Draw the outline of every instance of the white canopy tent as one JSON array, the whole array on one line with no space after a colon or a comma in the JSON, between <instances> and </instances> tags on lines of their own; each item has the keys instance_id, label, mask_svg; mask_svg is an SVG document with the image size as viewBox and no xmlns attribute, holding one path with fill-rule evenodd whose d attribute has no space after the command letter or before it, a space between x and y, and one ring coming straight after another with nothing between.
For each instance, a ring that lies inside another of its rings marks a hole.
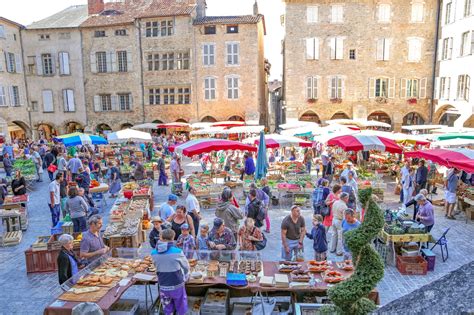
<instances>
[{"instance_id":1,"label":"white canopy tent","mask_svg":"<svg viewBox=\"0 0 474 315\"><path fill-rule=\"evenodd\" d=\"M131 129L126 129L111 133L110 132L107 136L109 143L115 143L136 142L152 142L152 138L150 134L145 132L143 132Z\"/></svg>"},{"instance_id":2,"label":"white canopy tent","mask_svg":"<svg viewBox=\"0 0 474 315\"><path fill-rule=\"evenodd\" d=\"M157 123L142 123L144 124L139 124L132 127L132 129L144 130L153 129L157 129Z\"/></svg>"},{"instance_id":3,"label":"white canopy tent","mask_svg":"<svg viewBox=\"0 0 474 315\"><path fill-rule=\"evenodd\" d=\"M279 125L279 128L284 129L282 130L294 129L302 127L306 127L313 128L320 126L317 123L305 121L292 121L285 124Z\"/></svg>"},{"instance_id":4,"label":"white canopy tent","mask_svg":"<svg viewBox=\"0 0 474 315\"><path fill-rule=\"evenodd\" d=\"M214 135L218 133L219 133L225 129L225 127L208 127L206 128L201 129L197 130L194 130L190 132L190 135Z\"/></svg>"},{"instance_id":5,"label":"white canopy tent","mask_svg":"<svg viewBox=\"0 0 474 315\"><path fill-rule=\"evenodd\" d=\"M402 130L413 131L428 130L432 130L442 128L446 126L440 125L408 125L406 126L402 126L401 128Z\"/></svg>"},{"instance_id":6,"label":"white canopy tent","mask_svg":"<svg viewBox=\"0 0 474 315\"><path fill-rule=\"evenodd\" d=\"M336 119L332 120L329 120L325 122L330 125L334 124L345 125L353 125L363 127L374 127L389 128L393 127L391 125L386 123L373 120L353 119Z\"/></svg>"},{"instance_id":7,"label":"white canopy tent","mask_svg":"<svg viewBox=\"0 0 474 315\"><path fill-rule=\"evenodd\" d=\"M439 148L458 147L467 147L469 146L474 147L474 143L472 139L449 139L451 140L447 140L432 142L430 145L431 148Z\"/></svg>"}]
</instances>

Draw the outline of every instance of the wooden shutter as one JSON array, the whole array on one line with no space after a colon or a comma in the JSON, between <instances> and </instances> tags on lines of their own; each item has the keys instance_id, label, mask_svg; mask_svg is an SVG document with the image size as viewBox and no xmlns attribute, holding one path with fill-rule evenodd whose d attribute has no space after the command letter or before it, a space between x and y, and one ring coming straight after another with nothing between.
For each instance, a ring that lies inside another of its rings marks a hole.
<instances>
[{"instance_id":1,"label":"wooden shutter","mask_svg":"<svg viewBox=\"0 0 474 315\"><path fill-rule=\"evenodd\" d=\"M341 60L342 60L344 55L344 51L343 42L344 42L343 38L336 38L336 59Z\"/></svg>"},{"instance_id":2,"label":"wooden shutter","mask_svg":"<svg viewBox=\"0 0 474 315\"><path fill-rule=\"evenodd\" d=\"M447 77L445 81L445 97L448 101L450 99L451 81L451 77Z\"/></svg>"},{"instance_id":3,"label":"wooden shutter","mask_svg":"<svg viewBox=\"0 0 474 315\"><path fill-rule=\"evenodd\" d=\"M94 104L94 108L95 112L99 112L103 110L102 109L100 102L100 97L99 95L95 95L93 100Z\"/></svg>"},{"instance_id":4,"label":"wooden shutter","mask_svg":"<svg viewBox=\"0 0 474 315\"><path fill-rule=\"evenodd\" d=\"M330 41L330 59L336 59L336 38L331 38Z\"/></svg>"},{"instance_id":5,"label":"wooden shutter","mask_svg":"<svg viewBox=\"0 0 474 315\"><path fill-rule=\"evenodd\" d=\"M55 54L51 53L51 61L52 75L55 75L56 73L57 61L55 57Z\"/></svg>"},{"instance_id":6,"label":"wooden shutter","mask_svg":"<svg viewBox=\"0 0 474 315\"><path fill-rule=\"evenodd\" d=\"M129 107L131 111L133 108L133 97L131 93L129 95L128 93L129 101Z\"/></svg>"},{"instance_id":7,"label":"wooden shutter","mask_svg":"<svg viewBox=\"0 0 474 315\"><path fill-rule=\"evenodd\" d=\"M328 98L331 99L333 98L333 93L332 95L333 88L332 83L333 85L333 77L329 77L328 80Z\"/></svg>"},{"instance_id":8,"label":"wooden shutter","mask_svg":"<svg viewBox=\"0 0 474 315\"><path fill-rule=\"evenodd\" d=\"M106 57L107 63L107 72L117 72L117 57L116 52L109 52Z\"/></svg>"},{"instance_id":9,"label":"wooden shutter","mask_svg":"<svg viewBox=\"0 0 474 315\"><path fill-rule=\"evenodd\" d=\"M51 90L43 90L42 92L43 104L43 108L44 112L54 112L53 95Z\"/></svg>"},{"instance_id":10,"label":"wooden shutter","mask_svg":"<svg viewBox=\"0 0 474 315\"><path fill-rule=\"evenodd\" d=\"M37 75L42 76L43 74L43 72L42 59L40 55L38 56L36 56L36 67Z\"/></svg>"},{"instance_id":11,"label":"wooden shutter","mask_svg":"<svg viewBox=\"0 0 474 315\"><path fill-rule=\"evenodd\" d=\"M314 39L312 38L306 38L306 58L307 60L311 60L315 59L314 50Z\"/></svg>"},{"instance_id":12,"label":"wooden shutter","mask_svg":"<svg viewBox=\"0 0 474 315\"><path fill-rule=\"evenodd\" d=\"M338 96L339 98L344 99L346 94L345 85L345 79L343 78L339 78L338 81L340 82L338 82L340 86L340 92Z\"/></svg>"},{"instance_id":13,"label":"wooden shutter","mask_svg":"<svg viewBox=\"0 0 474 315\"><path fill-rule=\"evenodd\" d=\"M453 39L451 36L448 40L448 58L446 59L452 59L453 43Z\"/></svg>"},{"instance_id":14,"label":"wooden shutter","mask_svg":"<svg viewBox=\"0 0 474 315\"><path fill-rule=\"evenodd\" d=\"M388 98L394 98L395 96L395 78L392 78L388 79Z\"/></svg>"},{"instance_id":15,"label":"wooden shutter","mask_svg":"<svg viewBox=\"0 0 474 315\"><path fill-rule=\"evenodd\" d=\"M15 101L13 89L13 86L9 86L9 94L10 102L10 106L15 106Z\"/></svg>"},{"instance_id":16,"label":"wooden shutter","mask_svg":"<svg viewBox=\"0 0 474 315\"><path fill-rule=\"evenodd\" d=\"M391 40L385 38L384 41L384 60L387 61L390 59Z\"/></svg>"},{"instance_id":17,"label":"wooden shutter","mask_svg":"<svg viewBox=\"0 0 474 315\"><path fill-rule=\"evenodd\" d=\"M381 61L385 59L383 59L384 47L384 39L379 39L377 40L376 55L376 60Z\"/></svg>"},{"instance_id":18,"label":"wooden shutter","mask_svg":"<svg viewBox=\"0 0 474 315\"><path fill-rule=\"evenodd\" d=\"M440 89L440 78L438 77L435 78L434 95L434 99L436 100L441 99L440 94L441 93L442 93ZM446 80L445 78L445 82L446 84Z\"/></svg>"},{"instance_id":19,"label":"wooden shutter","mask_svg":"<svg viewBox=\"0 0 474 315\"><path fill-rule=\"evenodd\" d=\"M112 95L111 98L111 103L112 111L116 111L120 110L118 102L118 96L116 95Z\"/></svg>"},{"instance_id":20,"label":"wooden shutter","mask_svg":"<svg viewBox=\"0 0 474 315\"><path fill-rule=\"evenodd\" d=\"M375 98L375 87L376 79L374 78L369 78L369 98Z\"/></svg>"},{"instance_id":21,"label":"wooden shutter","mask_svg":"<svg viewBox=\"0 0 474 315\"><path fill-rule=\"evenodd\" d=\"M70 89L66 89L68 90L65 90L65 101L67 101L67 107L68 111L73 112L75 111L75 104L74 95L74 91Z\"/></svg>"},{"instance_id":22,"label":"wooden shutter","mask_svg":"<svg viewBox=\"0 0 474 315\"><path fill-rule=\"evenodd\" d=\"M70 75L70 74L69 53L65 52L60 52L59 55L59 64L60 74L63 75Z\"/></svg>"},{"instance_id":23,"label":"wooden shutter","mask_svg":"<svg viewBox=\"0 0 474 315\"><path fill-rule=\"evenodd\" d=\"M15 54L16 70L17 73L22 73L23 70L22 63L21 55L19 54Z\"/></svg>"},{"instance_id":24,"label":"wooden shutter","mask_svg":"<svg viewBox=\"0 0 474 315\"><path fill-rule=\"evenodd\" d=\"M319 95L319 77L313 77L313 97L314 99L318 99Z\"/></svg>"},{"instance_id":25,"label":"wooden shutter","mask_svg":"<svg viewBox=\"0 0 474 315\"><path fill-rule=\"evenodd\" d=\"M3 61L4 57L3 56L5 55L1 54L0 55L0 72L4 71L4 67L3 67L5 63L4 59Z\"/></svg>"},{"instance_id":26,"label":"wooden shutter","mask_svg":"<svg viewBox=\"0 0 474 315\"><path fill-rule=\"evenodd\" d=\"M91 53L90 56L91 72L93 73L97 73L97 64L96 55L95 53Z\"/></svg>"},{"instance_id":27,"label":"wooden shutter","mask_svg":"<svg viewBox=\"0 0 474 315\"><path fill-rule=\"evenodd\" d=\"M307 77L306 84L306 98L308 99L312 99L313 97L312 89L313 83L313 78L311 77Z\"/></svg>"},{"instance_id":28,"label":"wooden shutter","mask_svg":"<svg viewBox=\"0 0 474 315\"><path fill-rule=\"evenodd\" d=\"M420 90L419 97L421 99L425 99L427 95L427 79L425 78L423 78L419 81L420 83L419 92Z\"/></svg>"},{"instance_id":29,"label":"wooden shutter","mask_svg":"<svg viewBox=\"0 0 474 315\"><path fill-rule=\"evenodd\" d=\"M133 69L132 54L130 50L128 50L126 51L127 57L127 71L129 72L133 71Z\"/></svg>"},{"instance_id":30,"label":"wooden shutter","mask_svg":"<svg viewBox=\"0 0 474 315\"><path fill-rule=\"evenodd\" d=\"M314 59L319 60L320 56L320 45L319 38L313 38L314 42Z\"/></svg>"},{"instance_id":31,"label":"wooden shutter","mask_svg":"<svg viewBox=\"0 0 474 315\"><path fill-rule=\"evenodd\" d=\"M4 87L0 85L0 106L5 106L6 104L6 99Z\"/></svg>"},{"instance_id":32,"label":"wooden shutter","mask_svg":"<svg viewBox=\"0 0 474 315\"><path fill-rule=\"evenodd\" d=\"M402 99L407 97L407 79L401 79L400 92L400 98L402 98Z\"/></svg>"}]
</instances>

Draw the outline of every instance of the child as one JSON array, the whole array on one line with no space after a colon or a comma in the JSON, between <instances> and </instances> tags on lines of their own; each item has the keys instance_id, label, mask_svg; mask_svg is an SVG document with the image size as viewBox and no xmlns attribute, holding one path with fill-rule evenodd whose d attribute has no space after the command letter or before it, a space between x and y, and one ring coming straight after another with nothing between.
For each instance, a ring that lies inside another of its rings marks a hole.
<instances>
[{"instance_id":1,"label":"child","mask_svg":"<svg viewBox=\"0 0 474 315\"><path fill-rule=\"evenodd\" d=\"M154 216L151 221L153 225L153 228L149 235L149 239L150 245L153 249L155 249L158 241L159 241L160 237L161 230L162 230L161 226L163 222L161 218L158 216Z\"/></svg>"},{"instance_id":2,"label":"child","mask_svg":"<svg viewBox=\"0 0 474 315\"><path fill-rule=\"evenodd\" d=\"M328 248L327 245L326 232L325 228L322 223L323 219L323 218L320 214L313 215L313 227L310 233L305 233L308 238L313 240L313 248L315 251L315 261L322 261L326 260L326 253Z\"/></svg>"},{"instance_id":3,"label":"child","mask_svg":"<svg viewBox=\"0 0 474 315\"><path fill-rule=\"evenodd\" d=\"M200 233L197 237L196 244L196 249L201 250L208 250L208 238L209 226L206 224L202 224L200 227Z\"/></svg>"},{"instance_id":4,"label":"child","mask_svg":"<svg viewBox=\"0 0 474 315\"><path fill-rule=\"evenodd\" d=\"M195 242L194 238L190 233L190 229L189 225L186 223L181 226L181 234L178 238L176 243L177 247L182 249L186 256L192 256L195 249Z\"/></svg>"}]
</instances>

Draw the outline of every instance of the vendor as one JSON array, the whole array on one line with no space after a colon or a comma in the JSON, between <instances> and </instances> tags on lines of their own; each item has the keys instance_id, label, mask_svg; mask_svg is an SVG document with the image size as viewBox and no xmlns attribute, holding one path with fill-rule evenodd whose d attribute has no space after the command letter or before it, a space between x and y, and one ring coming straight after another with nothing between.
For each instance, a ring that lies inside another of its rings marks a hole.
<instances>
[{"instance_id":1,"label":"vendor","mask_svg":"<svg viewBox=\"0 0 474 315\"><path fill-rule=\"evenodd\" d=\"M138 158L135 158L135 169L133 174L136 180L144 180L146 177L146 172L144 166L140 162Z\"/></svg>"},{"instance_id":2,"label":"vendor","mask_svg":"<svg viewBox=\"0 0 474 315\"><path fill-rule=\"evenodd\" d=\"M408 203L405 204L406 209L407 208L413 205L414 205L413 221L414 220L416 220L418 210L419 210L418 204L416 200L415 199L411 199ZM426 189L421 189L420 192L420 194L424 195L427 201L428 200L431 204L431 202L432 201L427 198L428 194L428 190Z\"/></svg>"},{"instance_id":3,"label":"vendor","mask_svg":"<svg viewBox=\"0 0 474 315\"><path fill-rule=\"evenodd\" d=\"M160 216L154 216L151 221L153 225L153 228L149 235L149 242L151 246L153 249L156 248L157 242L159 241L160 237L161 229L161 225L163 222L163 221Z\"/></svg>"},{"instance_id":4,"label":"vendor","mask_svg":"<svg viewBox=\"0 0 474 315\"><path fill-rule=\"evenodd\" d=\"M357 181L357 174L355 170L352 162L348 162L346 165L346 168L341 172L340 176L341 178L344 177L347 179L349 178L349 172L353 172L353 176Z\"/></svg>"},{"instance_id":5,"label":"vendor","mask_svg":"<svg viewBox=\"0 0 474 315\"><path fill-rule=\"evenodd\" d=\"M102 218L100 215L94 215L89 218L89 230L82 234L82 239L80 245L80 256L82 259L86 259L89 263L109 251L109 247L105 245L100 234L100 231L103 225Z\"/></svg>"},{"instance_id":6,"label":"vendor","mask_svg":"<svg viewBox=\"0 0 474 315\"><path fill-rule=\"evenodd\" d=\"M23 195L26 194L26 183L25 179L22 175L20 169L16 170L15 178L13 179L11 183L12 191L15 196L19 195Z\"/></svg>"},{"instance_id":7,"label":"vendor","mask_svg":"<svg viewBox=\"0 0 474 315\"><path fill-rule=\"evenodd\" d=\"M247 153L244 157L245 162L244 167L242 170L240 179L243 180L244 175L252 176L255 172L255 164L252 156L251 153Z\"/></svg>"},{"instance_id":8,"label":"vendor","mask_svg":"<svg viewBox=\"0 0 474 315\"><path fill-rule=\"evenodd\" d=\"M73 242L74 238L68 234L62 234L58 240L61 245L61 250L57 258L58 272L59 284L62 284L78 272L80 263L78 259L73 251Z\"/></svg>"},{"instance_id":9,"label":"vendor","mask_svg":"<svg viewBox=\"0 0 474 315\"><path fill-rule=\"evenodd\" d=\"M434 224L434 210L432 205L426 198L423 194L419 194L415 196L415 200L417 203L419 208L416 217L417 221L418 220L424 225L427 233L430 232Z\"/></svg>"},{"instance_id":10,"label":"vendor","mask_svg":"<svg viewBox=\"0 0 474 315\"><path fill-rule=\"evenodd\" d=\"M224 221L220 218L215 218L214 221L213 228L210 233L209 238L209 248L213 250L236 250L236 240L233 233L230 229L225 226Z\"/></svg>"}]
</instances>

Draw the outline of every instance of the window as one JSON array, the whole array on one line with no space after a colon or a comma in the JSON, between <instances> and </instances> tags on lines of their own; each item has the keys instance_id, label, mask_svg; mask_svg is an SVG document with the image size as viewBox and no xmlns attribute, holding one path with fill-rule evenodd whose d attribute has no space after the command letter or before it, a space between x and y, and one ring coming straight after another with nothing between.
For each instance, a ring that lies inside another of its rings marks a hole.
<instances>
[{"instance_id":1,"label":"window","mask_svg":"<svg viewBox=\"0 0 474 315\"><path fill-rule=\"evenodd\" d=\"M32 101L31 104L31 111L36 112L38 111L38 102L36 101Z\"/></svg>"},{"instance_id":2,"label":"window","mask_svg":"<svg viewBox=\"0 0 474 315\"><path fill-rule=\"evenodd\" d=\"M380 4L378 7L378 22L381 23L389 23L391 18L391 8L390 4Z\"/></svg>"},{"instance_id":3,"label":"window","mask_svg":"<svg viewBox=\"0 0 474 315\"><path fill-rule=\"evenodd\" d=\"M50 39L50 35L48 34L40 34L39 37L40 40L48 40Z\"/></svg>"},{"instance_id":4,"label":"window","mask_svg":"<svg viewBox=\"0 0 474 315\"><path fill-rule=\"evenodd\" d=\"M127 55L127 51L117 51L118 68L118 72L127 72L128 70L128 65L127 61L128 57Z\"/></svg>"},{"instance_id":5,"label":"window","mask_svg":"<svg viewBox=\"0 0 474 315\"><path fill-rule=\"evenodd\" d=\"M204 92L205 100L215 100L216 98L216 79L213 77L208 77L204 79Z\"/></svg>"},{"instance_id":6,"label":"window","mask_svg":"<svg viewBox=\"0 0 474 315\"><path fill-rule=\"evenodd\" d=\"M407 98L418 98L419 94L419 80L415 79L411 79L407 80L407 87L406 85L407 91Z\"/></svg>"},{"instance_id":7,"label":"window","mask_svg":"<svg viewBox=\"0 0 474 315\"><path fill-rule=\"evenodd\" d=\"M460 55L462 56L466 56L472 54L473 47L474 41L474 37L473 32L468 31L463 33L461 39L461 46Z\"/></svg>"},{"instance_id":8,"label":"window","mask_svg":"<svg viewBox=\"0 0 474 315\"><path fill-rule=\"evenodd\" d=\"M162 65L161 70L173 70L174 68L174 53L165 53L163 54L162 55Z\"/></svg>"},{"instance_id":9,"label":"window","mask_svg":"<svg viewBox=\"0 0 474 315\"><path fill-rule=\"evenodd\" d=\"M330 78L330 99L342 99L343 97L343 80L342 78L338 76L335 76Z\"/></svg>"},{"instance_id":10,"label":"window","mask_svg":"<svg viewBox=\"0 0 474 315\"><path fill-rule=\"evenodd\" d=\"M163 104L166 105L170 105L175 104L175 89L173 88L163 88Z\"/></svg>"},{"instance_id":11,"label":"window","mask_svg":"<svg viewBox=\"0 0 474 315\"><path fill-rule=\"evenodd\" d=\"M424 16L424 4L419 2L416 2L412 4L411 9L411 22L414 23L418 23L423 22Z\"/></svg>"},{"instance_id":12,"label":"window","mask_svg":"<svg viewBox=\"0 0 474 315\"><path fill-rule=\"evenodd\" d=\"M157 37L162 36L160 37L170 36L174 34L174 24L173 20L163 20L165 21L160 21L146 22L145 25L145 36L148 37Z\"/></svg>"},{"instance_id":13,"label":"window","mask_svg":"<svg viewBox=\"0 0 474 315\"><path fill-rule=\"evenodd\" d=\"M206 67L207 66L215 65L215 44L204 44L203 47L203 63Z\"/></svg>"},{"instance_id":14,"label":"window","mask_svg":"<svg viewBox=\"0 0 474 315\"><path fill-rule=\"evenodd\" d=\"M239 29L238 25L229 25L226 27L226 31L228 34L233 33L238 33Z\"/></svg>"},{"instance_id":15,"label":"window","mask_svg":"<svg viewBox=\"0 0 474 315\"><path fill-rule=\"evenodd\" d=\"M390 39L383 38L377 40L376 60L379 61L388 61L390 58L390 49L391 43Z\"/></svg>"},{"instance_id":16,"label":"window","mask_svg":"<svg viewBox=\"0 0 474 315\"><path fill-rule=\"evenodd\" d=\"M118 36L126 36L127 34L127 33L126 29L117 29L119 30L115 30L115 35Z\"/></svg>"},{"instance_id":17,"label":"window","mask_svg":"<svg viewBox=\"0 0 474 315\"><path fill-rule=\"evenodd\" d=\"M61 52L59 53L60 71L60 75L68 75L72 74L70 72L69 53L67 52Z\"/></svg>"},{"instance_id":18,"label":"window","mask_svg":"<svg viewBox=\"0 0 474 315\"><path fill-rule=\"evenodd\" d=\"M146 37L158 37L159 35L159 26L157 21L153 21L155 22L146 22L145 27L145 33Z\"/></svg>"},{"instance_id":19,"label":"window","mask_svg":"<svg viewBox=\"0 0 474 315\"><path fill-rule=\"evenodd\" d=\"M369 81L369 98L394 98L395 96L395 79L391 78L385 78L381 77L383 78L370 78Z\"/></svg>"},{"instance_id":20,"label":"window","mask_svg":"<svg viewBox=\"0 0 474 315\"><path fill-rule=\"evenodd\" d=\"M7 106L6 100L5 89L3 86L0 86L0 106Z\"/></svg>"},{"instance_id":21,"label":"window","mask_svg":"<svg viewBox=\"0 0 474 315\"><path fill-rule=\"evenodd\" d=\"M440 79L439 94L439 98L443 100L449 100L450 94L450 84L451 78L449 77L441 77Z\"/></svg>"},{"instance_id":22,"label":"window","mask_svg":"<svg viewBox=\"0 0 474 315\"><path fill-rule=\"evenodd\" d=\"M106 52L96 52L96 58L97 72L101 73L105 73L108 71L107 62L107 56Z\"/></svg>"},{"instance_id":23,"label":"window","mask_svg":"<svg viewBox=\"0 0 474 315\"><path fill-rule=\"evenodd\" d=\"M42 61L42 71L43 75L48 76L54 75L53 59L52 58L51 54L43 54L41 55Z\"/></svg>"},{"instance_id":24,"label":"window","mask_svg":"<svg viewBox=\"0 0 474 315\"><path fill-rule=\"evenodd\" d=\"M343 23L343 17L344 13L343 9L344 9L342 5L332 5L331 8L331 23Z\"/></svg>"},{"instance_id":25,"label":"window","mask_svg":"<svg viewBox=\"0 0 474 315\"><path fill-rule=\"evenodd\" d=\"M451 20L452 14L452 2L447 2L445 8L445 24L448 24L452 22Z\"/></svg>"},{"instance_id":26,"label":"window","mask_svg":"<svg viewBox=\"0 0 474 315\"><path fill-rule=\"evenodd\" d=\"M354 49L350 49L349 52L349 59L351 60L355 60L356 58L356 50Z\"/></svg>"},{"instance_id":27,"label":"window","mask_svg":"<svg viewBox=\"0 0 474 315\"><path fill-rule=\"evenodd\" d=\"M226 44L227 50L227 56L226 60L227 60L226 64L229 65L239 65L239 43L228 43Z\"/></svg>"},{"instance_id":28,"label":"window","mask_svg":"<svg viewBox=\"0 0 474 315\"><path fill-rule=\"evenodd\" d=\"M318 6L308 6L307 9L307 23L318 23Z\"/></svg>"},{"instance_id":29,"label":"window","mask_svg":"<svg viewBox=\"0 0 474 315\"><path fill-rule=\"evenodd\" d=\"M340 37L330 38L330 59L335 60L342 60L343 58L343 45L344 39Z\"/></svg>"},{"instance_id":30,"label":"window","mask_svg":"<svg viewBox=\"0 0 474 315\"><path fill-rule=\"evenodd\" d=\"M6 60L6 66L7 72L13 73L16 72L15 66L16 66L15 54L11 53L7 53L5 54Z\"/></svg>"},{"instance_id":31,"label":"window","mask_svg":"<svg viewBox=\"0 0 474 315\"><path fill-rule=\"evenodd\" d=\"M123 94L118 94L119 107L120 111L130 111L131 109L131 98L132 98L130 93L125 93Z\"/></svg>"},{"instance_id":32,"label":"window","mask_svg":"<svg viewBox=\"0 0 474 315\"><path fill-rule=\"evenodd\" d=\"M238 99L239 97L239 78L237 77L227 77L227 98L230 99Z\"/></svg>"},{"instance_id":33,"label":"window","mask_svg":"<svg viewBox=\"0 0 474 315\"><path fill-rule=\"evenodd\" d=\"M205 26L204 29L204 34L207 35L212 35L216 34L216 26L214 25L210 26Z\"/></svg>"},{"instance_id":34,"label":"window","mask_svg":"<svg viewBox=\"0 0 474 315\"><path fill-rule=\"evenodd\" d=\"M443 45L442 47L441 54L442 52L441 59L444 60L448 60L452 58L453 42L453 38L444 38L442 44Z\"/></svg>"},{"instance_id":35,"label":"window","mask_svg":"<svg viewBox=\"0 0 474 315\"><path fill-rule=\"evenodd\" d=\"M43 112L54 112L53 97L53 92L50 90L44 90L42 91L43 107Z\"/></svg>"},{"instance_id":36,"label":"window","mask_svg":"<svg viewBox=\"0 0 474 315\"><path fill-rule=\"evenodd\" d=\"M20 100L19 87L17 86L11 86L10 93L10 100L11 106L20 106Z\"/></svg>"},{"instance_id":37,"label":"window","mask_svg":"<svg viewBox=\"0 0 474 315\"><path fill-rule=\"evenodd\" d=\"M307 38L306 41L306 59L309 60L318 60L319 58L319 38Z\"/></svg>"},{"instance_id":38,"label":"window","mask_svg":"<svg viewBox=\"0 0 474 315\"><path fill-rule=\"evenodd\" d=\"M388 98L388 85L389 81L388 78L380 78L375 80L375 97L379 97Z\"/></svg>"},{"instance_id":39,"label":"window","mask_svg":"<svg viewBox=\"0 0 474 315\"><path fill-rule=\"evenodd\" d=\"M176 69L179 70L185 70L189 69L189 52L183 52L181 53L176 53Z\"/></svg>"},{"instance_id":40,"label":"window","mask_svg":"<svg viewBox=\"0 0 474 315\"><path fill-rule=\"evenodd\" d=\"M161 101L160 93L160 89L159 88L153 89L149 89L149 104L152 105L159 105Z\"/></svg>"},{"instance_id":41,"label":"window","mask_svg":"<svg viewBox=\"0 0 474 315\"><path fill-rule=\"evenodd\" d=\"M459 76L458 77L457 98L457 99L462 100L469 101L470 83L470 77L467 75L461 75Z\"/></svg>"},{"instance_id":42,"label":"window","mask_svg":"<svg viewBox=\"0 0 474 315\"><path fill-rule=\"evenodd\" d=\"M319 96L318 91L318 77L307 77L306 80L306 97L308 100L313 99L318 99Z\"/></svg>"},{"instance_id":43,"label":"window","mask_svg":"<svg viewBox=\"0 0 474 315\"><path fill-rule=\"evenodd\" d=\"M105 31L103 30L98 30L100 31L95 31L94 33L94 37L98 38L99 37L105 37L106 35Z\"/></svg>"},{"instance_id":44,"label":"window","mask_svg":"<svg viewBox=\"0 0 474 315\"><path fill-rule=\"evenodd\" d=\"M0 38L4 38L6 37L5 34L5 29L3 25L0 25Z\"/></svg>"},{"instance_id":45,"label":"window","mask_svg":"<svg viewBox=\"0 0 474 315\"><path fill-rule=\"evenodd\" d=\"M36 72L36 56L27 56L28 69L28 73L31 74L37 73Z\"/></svg>"},{"instance_id":46,"label":"window","mask_svg":"<svg viewBox=\"0 0 474 315\"><path fill-rule=\"evenodd\" d=\"M74 112L75 110L74 91L71 89L64 89L63 92L63 98L64 112Z\"/></svg>"},{"instance_id":47,"label":"window","mask_svg":"<svg viewBox=\"0 0 474 315\"><path fill-rule=\"evenodd\" d=\"M101 112L102 111L112 111L112 98L110 94L101 94L103 95L99 95L100 105Z\"/></svg>"},{"instance_id":48,"label":"window","mask_svg":"<svg viewBox=\"0 0 474 315\"><path fill-rule=\"evenodd\" d=\"M157 71L161 68L159 67L160 61L160 55L157 53L153 54L149 54L147 55L148 67L148 71Z\"/></svg>"},{"instance_id":49,"label":"window","mask_svg":"<svg viewBox=\"0 0 474 315\"><path fill-rule=\"evenodd\" d=\"M427 81L426 77L421 79L403 79L401 80L400 91L400 98L418 98L422 99L426 98L427 85Z\"/></svg>"},{"instance_id":50,"label":"window","mask_svg":"<svg viewBox=\"0 0 474 315\"><path fill-rule=\"evenodd\" d=\"M464 7L464 17L466 17L472 15L474 10L474 1L472 0L465 0ZM0 31L0 38L1 36L1 29Z\"/></svg>"},{"instance_id":51,"label":"window","mask_svg":"<svg viewBox=\"0 0 474 315\"><path fill-rule=\"evenodd\" d=\"M162 37L169 36L173 35L173 24L174 26L173 20L167 20L165 21L161 21L161 35Z\"/></svg>"},{"instance_id":52,"label":"window","mask_svg":"<svg viewBox=\"0 0 474 315\"><path fill-rule=\"evenodd\" d=\"M63 33L59 33L59 39L62 40L66 40L71 38L71 36L69 32L65 32Z\"/></svg>"},{"instance_id":53,"label":"window","mask_svg":"<svg viewBox=\"0 0 474 315\"><path fill-rule=\"evenodd\" d=\"M178 104L190 104L190 88L182 87L181 87L177 89L177 92Z\"/></svg>"},{"instance_id":54,"label":"window","mask_svg":"<svg viewBox=\"0 0 474 315\"><path fill-rule=\"evenodd\" d=\"M417 62L421 61L422 48L422 44L421 39L415 38L413 38L408 40L408 61L411 62Z\"/></svg>"}]
</instances>

